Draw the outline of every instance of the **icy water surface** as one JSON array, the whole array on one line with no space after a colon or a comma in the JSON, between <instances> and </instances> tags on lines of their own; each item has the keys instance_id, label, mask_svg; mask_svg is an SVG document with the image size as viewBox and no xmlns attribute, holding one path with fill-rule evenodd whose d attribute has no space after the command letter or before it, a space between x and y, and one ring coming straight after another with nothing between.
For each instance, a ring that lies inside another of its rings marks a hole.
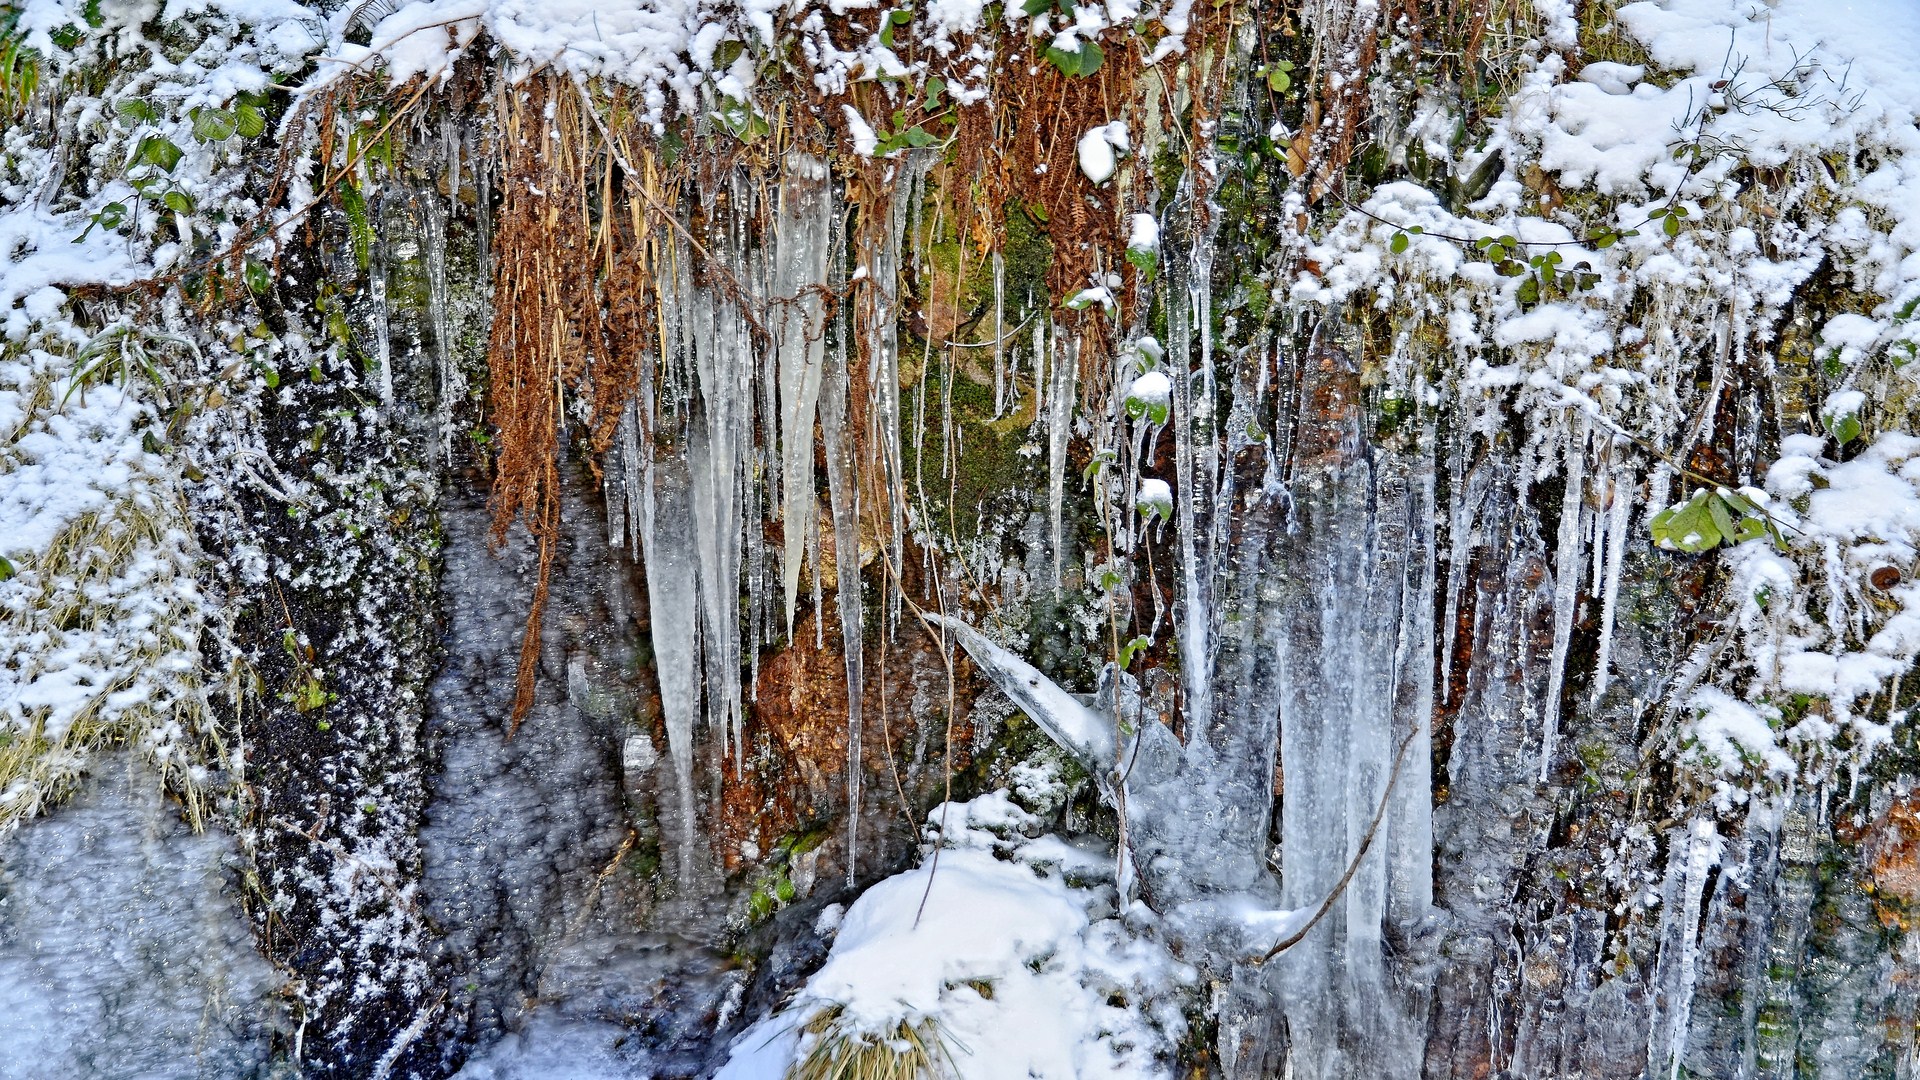
<instances>
[{"instance_id":1,"label":"icy water surface","mask_svg":"<svg viewBox=\"0 0 1920 1080\"><path fill-rule=\"evenodd\" d=\"M194 836L159 795L155 778L123 755L103 758L81 792L67 805L0 844L0 1079L29 1080L122 1077L246 1077L265 1071L271 1028L280 1012L270 999L279 979L257 952L237 905L227 863L233 851L232 838L212 832Z\"/></svg>"}]
</instances>

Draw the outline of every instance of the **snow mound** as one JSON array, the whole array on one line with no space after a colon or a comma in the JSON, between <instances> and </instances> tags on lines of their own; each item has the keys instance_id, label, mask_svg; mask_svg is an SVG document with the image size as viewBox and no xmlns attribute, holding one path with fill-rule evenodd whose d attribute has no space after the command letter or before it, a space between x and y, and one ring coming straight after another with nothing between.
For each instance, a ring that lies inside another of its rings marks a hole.
<instances>
[{"instance_id":1,"label":"snow mound","mask_svg":"<svg viewBox=\"0 0 1920 1080\"><path fill-rule=\"evenodd\" d=\"M944 818L950 825L937 859L875 885L848 909L827 961L785 1010L753 1026L738 1039L717 1080L776 1080L814 1048L822 1015L836 1014L835 1028L885 1040L902 1026L935 1031L959 1080L995 1080L1012 1077L1169 1077L1171 1040L1179 1035L1179 1012L1154 1006L1172 984L1192 977L1158 942L1115 918L1110 858L1055 837L1026 840L1019 832L1037 823L1002 791L962 804L948 804L929 813L931 836Z\"/></svg>"}]
</instances>

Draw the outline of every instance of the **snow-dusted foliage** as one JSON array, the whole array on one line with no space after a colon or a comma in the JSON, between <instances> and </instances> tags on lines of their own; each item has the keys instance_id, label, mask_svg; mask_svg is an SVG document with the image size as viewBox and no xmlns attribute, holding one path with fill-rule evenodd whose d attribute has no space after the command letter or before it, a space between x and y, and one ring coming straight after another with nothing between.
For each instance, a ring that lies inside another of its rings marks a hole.
<instances>
[{"instance_id":1,"label":"snow-dusted foliage","mask_svg":"<svg viewBox=\"0 0 1920 1080\"><path fill-rule=\"evenodd\" d=\"M1385 183L1306 250L1317 271L1293 280L1290 294L1304 303L1363 302L1392 320L1388 379L1402 394L1456 411L1459 425L1496 444L1509 417L1524 416L1523 437L1510 446L1525 484L1556 478L1568 492L1558 527L1555 671L1565 666L1577 593L1595 595L1605 611L1598 686L1606 686L1611 628L1618 623L1622 544L1668 503L1729 527L1672 537L1693 553L1727 544L1736 579L1722 602L1734 610L1723 634L1702 645L1670 697L1680 748L1712 777L1741 773L1759 782L1866 760L1888 737L1871 704L1914 659L1904 628L1920 611L1899 583L1913 571L1915 476L1903 471L1920 275L1920 218L1910 194L1920 180L1920 84L1890 41L1912 41L1920 22L1908 4L1733 6L1677 0L1621 6L1615 32L1644 47L1652 64L1590 63L1574 73L1558 53L1539 52L1483 145L1461 146L1438 113L1417 113L1411 133L1423 152L1487 183ZM1778 418L1784 432L1802 425L1769 471L1750 458L1717 466L1701 456L1719 429L1742 424L1721 398L1739 371L1782 375L1781 349L1812 348L1833 390ZM1817 277L1851 293L1853 310L1812 326L1795 296ZM1722 499L1724 484L1750 485Z\"/></svg>"}]
</instances>

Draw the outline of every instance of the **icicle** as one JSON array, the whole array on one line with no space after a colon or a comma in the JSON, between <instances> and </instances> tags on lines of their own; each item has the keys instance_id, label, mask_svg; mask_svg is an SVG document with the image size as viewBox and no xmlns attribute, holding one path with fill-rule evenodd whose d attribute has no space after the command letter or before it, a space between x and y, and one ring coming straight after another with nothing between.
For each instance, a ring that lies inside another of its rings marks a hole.
<instances>
[{"instance_id":1,"label":"icicle","mask_svg":"<svg viewBox=\"0 0 1920 1080\"><path fill-rule=\"evenodd\" d=\"M1596 704L1609 686L1613 634L1617 619L1618 599L1626 537L1633 513L1633 484L1630 479L1616 475L1612 488L1612 501L1607 519L1606 548L1607 557L1601 582L1602 606L1593 695Z\"/></svg>"},{"instance_id":2,"label":"icicle","mask_svg":"<svg viewBox=\"0 0 1920 1080\"><path fill-rule=\"evenodd\" d=\"M1475 511L1484 493L1484 481L1480 472L1467 473L1468 448L1472 436L1461 433L1453 442L1448 469L1450 478L1449 541L1446 614L1441 629L1440 663L1443 673L1451 670L1456 630L1462 598L1466 589L1470 587L1469 575L1472 534L1475 527Z\"/></svg>"},{"instance_id":3,"label":"icicle","mask_svg":"<svg viewBox=\"0 0 1920 1080\"><path fill-rule=\"evenodd\" d=\"M994 299L994 318L993 322L994 406L993 419L998 420L1006 413L1006 387L1008 375L1006 364L1005 337L1005 267L1002 252L994 251L991 258Z\"/></svg>"},{"instance_id":4,"label":"icicle","mask_svg":"<svg viewBox=\"0 0 1920 1080\"><path fill-rule=\"evenodd\" d=\"M706 659L708 719L739 750L742 716L740 606L742 559L746 531L741 508L742 476L750 435L754 353L746 325L732 302L697 292L692 312L693 354L703 402L703 422L692 426L688 447L700 559L699 586Z\"/></svg>"},{"instance_id":5,"label":"icicle","mask_svg":"<svg viewBox=\"0 0 1920 1080\"><path fill-rule=\"evenodd\" d=\"M446 211L435 192L429 189L420 191L419 201L423 208L425 253L424 260L428 278L428 306L437 374L438 426L443 460L450 463L455 439L454 416L456 405L465 397L467 383L458 363L450 315L450 296L446 273ZM457 150L449 150L449 155L457 162Z\"/></svg>"},{"instance_id":6,"label":"icicle","mask_svg":"<svg viewBox=\"0 0 1920 1080\"><path fill-rule=\"evenodd\" d=\"M696 824L692 769L694 724L699 714L700 649L696 589L700 546L692 510L693 497L684 462L670 459L645 464L639 510L651 620L651 628L664 721L675 779L680 821L674 855L678 881L685 887L693 881Z\"/></svg>"},{"instance_id":7,"label":"icicle","mask_svg":"<svg viewBox=\"0 0 1920 1080\"><path fill-rule=\"evenodd\" d=\"M1669 869L1669 893L1675 884L1682 890L1679 924L1679 958L1668 956L1663 948L1659 967L1665 1003L1665 1031L1655 1030L1655 1039L1662 1039L1661 1051L1669 1080L1679 1080L1686 1050L1697 975L1700 923L1706 883L1711 871L1719 863L1724 844L1711 817L1698 817L1691 825L1684 846L1678 844ZM1674 914L1669 907L1666 918L1672 919Z\"/></svg>"},{"instance_id":8,"label":"icicle","mask_svg":"<svg viewBox=\"0 0 1920 1080\"><path fill-rule=\"evenodd\" d=\"M387 287L387 254L385 240L385 199L381 197L379 208L374 212L380 214L380 234L372 245L371 257L369 261L369 294L372 305L371 320L375 341L375 358L378 374L378 385L382 406L392 407L395 396Z\"/></svg>"},{"instance_id":9,"label":"icicle","mask_svg":"<svg viewBox=\"0 0 1920 1080\"><path fill-rule=\"evenodd\" d=\"M772 289L778 307L778 372L780 399L781 519L784 524L783 578L786 633L792 637L803 559L816 518L813 471L816 404L820 393L824 346L824 306L820 290L826 282L832 207L824 164L810 155L798 152L789 154L781 186Z\"/></svg>"},{"instance_id":10,"label":"icicle","mask_svg":"<svg viewBox=\"0 0 1920 1080\"><path fill-rule=\"evenodd\" d=\"M1543 708L1544 716L1540 775L1543 783L1548 777L1555 746L1567 657L1571 640L1582 565L1580 526L1583 511L1586 446L1588 439L1588 419L1579 413L1571 422L1572 428L1566 451L1565 481L1555 560L1554 629L1547 695Z\"/></svg>"},{"instance_id":11,"label":"icicle","mask_svg":"<svg viewBox=\"0 0 1920 1080\"><path fill-rule=\"evenodd\" d=\"M1061 589L1066 548L1064 529L1064 499L1068 449L1076 399L1075 385L1080 347L1079 338L1071 337L1063 344L1056 331L1048 391L1049 475L1048 481L1049 517L1053 564L1053 588Z\"/></svg>"},{"instance_id":12,"label":"icicle","mask_svg":"<svg viewBox=\"0 0 1920 1080\"><path fill-rule=\"evenodd\" d=\"M1172 289L1166 350L1173 386L1171 415L1174 444L1176 517L1181 579L1179 594L1180 610L1176 625L1185 678L1187 713L1191 730L1205 730L1213 717L1211 617L1207 580L1203 580L1197 536L1197 502L1201 498L1193 394L1192 340L1193 294L1188 287L1189 303L1179 303L1181 289Z\"/></svg>"},{"instance_id":13,"label":"icicle","mask_svg":"<svg viewBox=\"0 0 1920 1080\"><path fill-rule=\"evenodd\" d=\"M825 449L830 507L835 543L836 597L840 618L847 683L848 719L848 834L847 882L854 887L857 869L859 820L863 774L862 765L863 605L860 568L858 487L845 423L849 390L846 368L846 322L842 320L842 332L827 362L825 393L821 401L820 420Z\"/></svg>"}]
</instances>

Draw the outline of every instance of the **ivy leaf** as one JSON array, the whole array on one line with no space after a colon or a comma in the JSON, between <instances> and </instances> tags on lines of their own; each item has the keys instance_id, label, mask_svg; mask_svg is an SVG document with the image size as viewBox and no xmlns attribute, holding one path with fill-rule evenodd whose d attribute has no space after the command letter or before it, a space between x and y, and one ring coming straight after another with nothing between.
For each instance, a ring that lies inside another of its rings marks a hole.
<instances>
[{"instance_id":1,"label":"ivy leaf","mask_svg":"<svg viewBox=\"0 0 1920 1080\"><path fill-rule=\"evenodd\" d=\"M1862 435L1862 426L1857 417L1851 413L1826 417L1826 426L1839 445L1845 445Z\"/></svg>"},{"instance_id":2,"label":"ivy leaf","mask_svg":"<svg viewBox=\"0 0 1920 1080\"><path fill-rule=\"evenodd\" d=\"M1078 49L1070 52L1053 47L1046 49L1045 58L1066 75L1074 77L1087 77L1097 72L1104 62L1104 52L1096 42L1086 41Z\"/></svg>"}]
</instances>

